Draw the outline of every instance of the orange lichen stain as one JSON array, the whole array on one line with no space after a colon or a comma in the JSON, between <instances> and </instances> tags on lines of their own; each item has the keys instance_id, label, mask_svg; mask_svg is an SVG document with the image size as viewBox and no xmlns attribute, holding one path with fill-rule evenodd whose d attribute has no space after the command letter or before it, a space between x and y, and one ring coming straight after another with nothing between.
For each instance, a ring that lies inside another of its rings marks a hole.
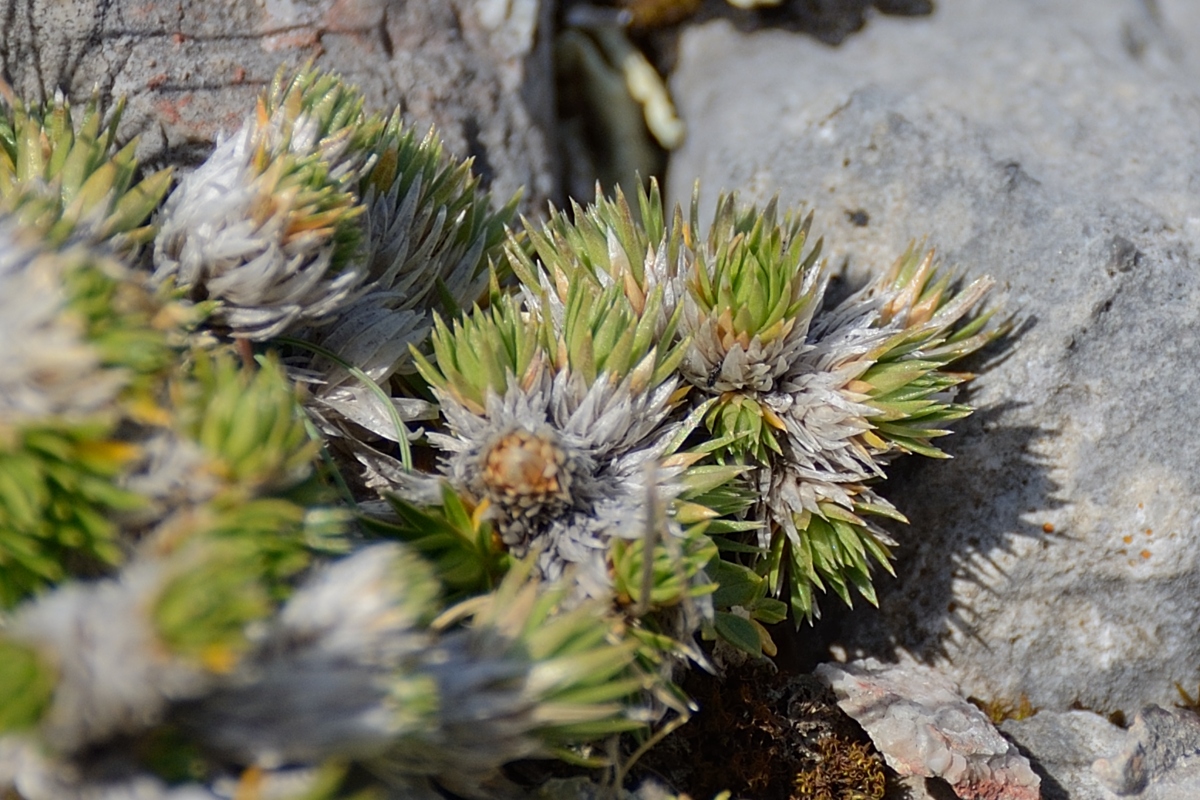
<instances>
[{"instance_id":1,"label":"orange lichen stain","mask_svg":"<svg viewBox=\"0 0 1200 800\"><path fill-rule=\"evenodd\" d=\"M1052 534L1055 530L1055 526L1050 522L1045 522L1042 526L1042 531L1047 534Z\"/></svg>"},{"instance_id":2,"label":"orange lichen stain","mask_svg":"<svg viewBox=\"0 0 1200 800\"><path fill-rule=\"evenodd\" d=\"M1138 509L1144 509L1144 503L1140 502L1139 502L1137 506Z\"/></svg>"},{"instance_id":3,"label":"orange lichen stain","mask_svg":"<svg viewBox=\"0 0 1200 800\"><path fill-rule=\"evenodd\" d=\"M380 5L364 3L359 0L335 0L320 20L321 27L328 31L353 35L367 31L375 32L388 21L382 16Z\"/></svg>"},{"instance_id":4,"label":"orange lichen stain","mask_svg":"<svg viewBox=\"0 0 1200 800\"><path fill-rule=\"evenodd\" d=\"M1126 535L1122 537L1124 542L1127 544L1131 544L1133 540L1133 536L1131 535Z\"/></svg>"},{"instance_id":5,"label":"orange lichen stain","mask_svg":"<svg viewBox=\"0 0 1200 800\"><path fill-rule=\"evenodd\" d=\"M154 105L159 119L173 125L177 125L183 122L183 110L193 102L193 96L189 93L164 99Z\"/></svg>"},{"instance_id":6,"label":"orange lichen stain","mask_svg":"<svg viewBox=\"0 0 1200 800\"><path fill-rule=\"evenodd\" d=\"M1149 559L1152 555L1151 551L1147 550L1148 549L1144 549L1140 552L1140 556L1144 559Z\"/></svg>"},{"instance_id":7,"label":"orange lichen stain","mask_svg":"<svg viewBox=\"0 0 1200 800\"><path fill-rule=\"evenodd\" d=\"M264 52L273 52L296 49L320 48L320 41L321 33L313 28L298 28L298 29L266 36L261 39L260 46Z\"/></svg>"},{"instance_id":8,"label":"orange lichen stain","mask_svg":"<svg viewBox=\"0 0 1200 800\"><path fill-rule=\"evenodd\" d=\"M1144 534L1148 537L1153 535L1153 531L1151 528L1147 528L1144 532Z\"/></svg>"}]
</instances>

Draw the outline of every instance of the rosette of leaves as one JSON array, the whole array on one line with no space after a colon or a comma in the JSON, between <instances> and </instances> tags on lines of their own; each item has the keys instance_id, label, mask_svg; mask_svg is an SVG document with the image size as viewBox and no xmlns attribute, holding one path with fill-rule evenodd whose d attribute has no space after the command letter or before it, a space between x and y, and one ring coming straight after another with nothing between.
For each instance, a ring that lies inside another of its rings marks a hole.
<instances>
[{"instance_id":1,"label":"rosette of leaves","mask_svg":"<svg viewBox=\"0 0 1200 800\"><path fill-rule=\"evenodd\" d=\"M175 356L172 340L184 314L147 291L138 275L80 244L46 247L41 232L0 215L0 337L22 345L10 348L0 372L0 605L10 606L21 598L68 575L100 573L119 562L124 552L112 517L142 506L143 500L120 485L141 453L126 430Z\"/></svg>"},{"instance_id":2,"label":"rosette of leaves","mask_svg":"<svg viewBox=\"0 0 1200 800\"><path fill-rule=\"evenodd\" d=\"M307 432L300 394L275 358L262 357L252 366L241 365L229 352L197 350L189 369L172 382L171 390L176 430L197 445L212 459L206 468L240 496L251 497L281 492L304 482L312 473L319 444Z\"/></svg>"},{"instance_id":3,"label":"rosette of leaves","mask_svg":"<svg viewBox=\"0 0 1200 800\"><path fill-rule=\"evenodd\" d=\"M306 768L292 779L294 788L337 779L348 762L362 763L391 786L429 791L434 784L472 797L506 762L529 757L572 756L575 747L643 725L635 699L647 681L634 664L633 644L619 641L605 604L587 604L562 612L563 586L545 586L530 579L531 563L516 566L493 593L460 605L439 616L439 585L428 565L398 544L375 545L312 573L276 612L246 551L204 533L175 550L129 564L119 579L64 587L18 609L0 641L0 762L24 743L37 747L8 765L18 781L57 765L65 781L96 789L112 777L88 772L83 755L122 762L122 776L151 773L207 783L249 763L265 782L279 764Z\"/></svg>"},{"instance_id":4,"label":"rosette of leaves","mask_svg":"<svg viewBox=\"0 0 1200 800\"><path fill-rule=\"evenodd\" d=\"M559 214L541 231L529 235L537 263L514 241L509 248L512 268L525 283L524 299L496 293L489 306L449 325L437 320L433 337L434 362L417 355L418 369L435 390L447 428L428 437L444 458L441 475L493 530L505 550L519 557L535 549L541 576L557 580L568 565L579 565L574 575L582 596L606 596L613 586L609 565L613 541L642 538L650 505L665 510L652 524L659 536L673 541L685 536L681 524L666 511L686 487L688 470L704 455L681 450L686 433L698 420L671 417L682 397L674 374L683 350L673 336L678 314L664 310L665 289L640 275L646 290L634 278L613 280L629 269L622 244L614 245L614 258L588 264L585 249ZM440 503L436 489L401 489L400 494L417 503ZM701 548L678 548L696 562L706 557ZM644 259L643 242L630 240L628 249ZM607 204L596 214L612 212L617 207ZM728 482L737 472L735 467L721 478Z\"/></svg>"},{"instance_id":5,"label":"rosette of leaves","mask_svg":"<svg viewBox=\"0 0 1200 800\"><path fill-rule=\"evenodd\" d=\"M545 341L552 342L559 331L574 331L586 326L587 311L580 301L580 292L620 297L634 313L621 325L632 333L647 330L666 352L672 352L671 372L687 374L688 361L695 358L688 325L688 281L696 255L680 210L666 213L656 181L651 181L648 189L637 189L636 212L619 189L611 200L598 193L594 203L586 207L573 206L571 217L556 212L540 230L529 231L533 254L510 245L507 263L523 282L526 299L550 323ZM654 573L659 592L693 571L714 543L724 551L752 549L735 541L737 534L760 527L756 521L743 519L753 499L736 477L742 469L736 464L704 464L706 454L724 454L740 445L744 432L733 429L672 447L672 462L688 461L680 479L684 489L671 504L672 517L684 525L689 538L677 552L656 551ZM759 578L750 598L745 596L746 577L739 574L738 590L713 594L716 607L715 626L719 636L750 652L773 651L774 645L762 624L779 621L778 602L764 596L767 585ZM640 547L617 542L613 568L618 597L628 597L631 589L640 585ZM694 430L699 420L718 417L720 397L698 397L689 417L679 428L681 435ZM711 579L720 565L712 562L705 572ZM726 600L740 599L736 612ZM562 345L552 344L562 360ZM623 556L638 552L637 562ZM694 538L702 529L707 539Z\"/></svg>"},{"instance_id":6,"label":"rosette of leaves","mask_svg":"<svg viewBox=\"0 0 1200 800\"><path fill-rule=\"evenodd\" d=\"M2 734L29 732L51 752L69 756L121 736L139 733L163 722L170 704L205 694L248 653L247 625L270 615L272 606L251 551L236 543L197 539L168 556L137 559L125 567L116 579L66 584L15 609L0 644L15 660L1 675L0 698L8 709Z\"/></svg>"},{"instance_id":7,"label":"rosette of leaves","mask_svg":"<svg viewBox=\"0 0 1200 800\"><path fill-rule=\"evenodd\" d=\"M504 762L542 756L640 726L631 712L632 699L645 682L633 666L632 645L618 642L603 608L592 604L559 614L563 589L532 582L528 562L512 570L494 592L459 605L436 619L438 584L424 562L396 544L369 547L313 576L289 601L253 660L249 681L236 682L182 711L181 719L210 745L245 762L319 763L330 758L360 761L393 785L429 777L470 797Z\"/></svg>"},{"instance_id":8,"label":"rosette of leaves","mask_svg":"<svg viewBox=\"0 0 1200 800\"><path fill-rule=\"evenodd\" d=\"M221 510L216 504L175 514L138 547L136 555L111 579L66 583L13 609L0 636L0 763L0 790L13 780L31 799L70 796L128 796L133 790L120 784L138 785L138 797L167 780L203 780L230 774L230 765L205 755L189 728L184 710L232 686L242 686L261 673L264 631L277 619L277 604L291 592L290 576L307 563L297 552L331 527L317 509L289 507L277 500L255 500ZM372 611L389 601L369 594L378 586L355 588ZM329 634L343 644L360 631L348 625ZM91 758L103 758L114 770L99 773L87 767ZM195 785L180 797L206 797ZM309 630L329 620L305 619ZM364 661L377 657L374 651L359 653ZM298 688L290 683L275 687L285 692ZM381 646L396 647L396 641L386 639ZM359 646L381 645L378 639Z\"/></svg>"},{"instance_id":9,"label":"rosette of leaves","mask_svg":"<svg viewBox=\"0 0 1200 800\"><path fill-rule=\"evenodd\" d=\"M598 190L594 202L585 208L573 203L570 212L552 211L550 218L539 230L526 222L532 253L515 239L508 244L504 266L514 272L523 284L527 299L560 329L566 326L568 295L574 282L583 279L604 289L619 287L632 314L648 322L655 339L672 345L679 323L678 308L686 292L683 282L691 254L683 239L685 229L677 209L673 225L669 225L657 182L651 179L649 191L638 187L636 215L620 188L611 200Z\"/></svg>"},{"instance_id":10,"label":"rosette of leaves","mask_svg":"<svg viewBox=\"0 0 1200 800\"><path fill-rule=\"evenodd\" d=\"M317 353L298 374L314 382L312 407L327 435L339 438L367 464L369 472L403 467L372 442L397 442L406 435L403 422L430 416L430 405L406 395L403 375L413 372L409 346L425 350L434 310L453 316L480 299L488 286L488 264L498 256L518 198L514 197L502 208L493 211L493 198L482 190L469 162L450 158L433 130L421 139L403 125L398 110L389 118L373 151L374 164L361 182L359 189L366 212L362 215L366 293L344 309L332 323L304 332L305 347ZM394 387L390 378L400 372Z\"/></svg>"},{"instance_id":11,"label":"rosette of leaves","mask_svg":"<svg viewBox=\"0 0 1200 800\"><path fill-rule=\"evenodd\" d=\"M762 500L759 513L768 527L755 552L745 555L774 591L787 594L796 621L816 613L814 590L831 591L849 604L852 588L874 604L871 570L875 565L890 570L892 540L871 517L906 521L873 487L890 458L903 453L940 454L930 440L949 432L941 425L970 413L967 407L952 402L947 392L968 377L942 368L976 350L1001 333L986 326L990 314L970 315L991 282L983 278L957 292L951 277L938 274L932 258L909 250L890 271L833 310L821 311L826 277L815 248L804 254L809 222L778 218L776 206L738 211L733 197L721 199L704 247L697 250L683 325L693 338L682 372L698 391L718 397L705 419L712 434L738 437L723 451L726 458L755 466ZM700 230L694 201L690 229Z\"/></svg>"},{"instance_id":12,"label":"rosette of leaves","mask_svg":"<svg viewBox=\"0 0 1200 800\"><path fill-rule=\"evenodd\" d=\"M423 774L435 776L440 784L469 794L503 763L522 758L559 755L578 762L574 747L645 726L636 704L640 692L652 682L635 666L635 644L622 638L605 602L589 602L564 611L563 605L572 589L567 584L543 584L532 577L532 563L527 560L510 571L495 592L465 602L443 614L434 625L440 636L435 646L422 655L422 671L434 679L443 702L436 723L401 739L381 757L368 763L382 774ZM470 619L465 629L458 621Z\"/></svg>"},{"instance_id":13,"label":"rosette of leaves","mask_svg":"<svg viewBox=\"0 0 1200 800\"><path fill-rule=\"evenodd\" d=\"M362 95L335 77L309 67L290 76L282 70L239 132L219 143L210 158L184 178L163 207L155 251L155 278L188 290L192 298L218 301L212 322L236 338L261 341L279 335L301 323L327 319L356 297L365 275L360 256L358 182L371 163L371 147L383 123L362 113Z\"/></svg>"},{"instance_id":14,"label":"rosette of leaves","mask_svg":"<svg viewBox=\"0 0 1200 800\"><path fill-rule=\"evenodd\" d=\"M718 398L706 415L706 425L713 435L734 437L727 451L732 456L748 455L759 462L767 460L769 452L782 453L776 435L785 425L759 398L771 393L807 347L808 326L822 299L826 278L818 261L821 242L805 250L812 218L779 217L775 201L763 209L736 209L734 196L722 197L704 246L697 248L688 283L683 328L692 339L680 369L685 378L702 392ZM700 229L693 200L691 229L698 237Z\"/></svg>"},{"instance_id":15,"label":"rosette of leaves","mask_svg":"<svg viewBox=\"0 0 1200 800\"><path fill-rule=\"evenodd\" d=\"M94 242L107 241L120 253L129 254L153 239L155 230L148 220L165 195L173 178L170 167L139 180L139 165L134 155L137 139L118 148L116 134L124 106L123 99L106 115L94 94L77 123L69 102L60 95L41 106L30 106L0 90L0 207L20 208L22 217L42 230L48 240L62 242L75 230Z\"/></svg>"}]
</instances>

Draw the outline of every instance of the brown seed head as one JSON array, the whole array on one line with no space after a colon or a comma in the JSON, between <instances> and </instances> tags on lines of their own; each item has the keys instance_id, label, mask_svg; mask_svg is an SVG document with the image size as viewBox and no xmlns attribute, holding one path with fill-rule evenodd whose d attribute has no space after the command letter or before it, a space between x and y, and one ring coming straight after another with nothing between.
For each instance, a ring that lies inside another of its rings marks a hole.
<instances>
[{"instance_id":1,"label":"brown seed head","mask_svg":"<svg viewBox=\"0 0 1200 800\"><path fill-rule=\"evenodd\" d=\"M570 495L570 475L566 455L550 436L532 433L523 429L517 429L501 437L484 455L483 481L494 501L506 507L535 510L550 502L568 500Z\"/></svg>"}]
</instances>

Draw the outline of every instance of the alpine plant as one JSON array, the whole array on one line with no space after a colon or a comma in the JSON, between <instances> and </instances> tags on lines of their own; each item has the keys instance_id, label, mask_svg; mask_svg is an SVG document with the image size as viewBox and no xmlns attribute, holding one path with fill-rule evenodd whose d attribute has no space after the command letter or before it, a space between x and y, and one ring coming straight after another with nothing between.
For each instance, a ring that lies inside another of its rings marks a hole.
<instances>
[{"instance_id":1,"label":"alpine plant","mask_svg":"<svg viewBox=\"0 0 1200 800\"><path fill-rule=\"evenodd\" d=\"M120 100L106 115L97 96L91 98L77 122L69 102L60 95L41 106L30 106L3 91L7 88L0 82L0 208L20 210L22 218L42 229L47 240L63 241L74 231L93 242L107 241L119 253L130 255L154 238L155 229L149 220L171 185L172 171L167 167L139 180L139 164L134 155L138 142L136 138L118 148L116 136L125 103Z\"/></svg>"},{"instance_id":2,"label":"alpine plant","mask_svg":"<svg viewBox=\"0 0 1200 800\"><path fill-rule=\"evenodd\" d=\"M156 280L184 288L192 299L218 301L211 322L236 338L260 341L275 337L300 324L328 318L356 297L366 274L361 258L360 205L356 186L372 162L370 147L377 137L382 121L364 116L362 95L335 77L310 67L291 75L281 70L238 132L220 142L208 160L182 180L163 207L154 256Z\"/></svg>"},{"instance_id":3,"label":"alpine plant","mask_svg":"<svg viewBox=\"0 0 1200 800\"><path fill-rule=\"evenodd\" d=\"M706 664L694 637L718 638L755 656L776 654L767 625L815 616L818 591L875 601L871 572L890 568L892 541L880 521L905 519L877 490L890 460L909 453L943 457L934 441L971 410L952 396L969 375L951 366L1002 333L978 307L991 280L963 284L916 246L844 303L826 304L827 270L806 218L721 197L711 221L665 208L657 187L551 211L543 223L512 222L517 198L498 204L464 162L390 116L366 114L361 93L312 66L279 74L242 125L162 203L171 172L141 176L130 144L116 142L121 102L105 113L95 98L79 114L63 99L25 106L0 82L0 341L14 343L0 360L0 796L34 800L69 797L209 799L223 797L495 796L511 761L552 756L596 766L620 756L619 734L639 729L646 747L692 710L676 683L685 658ZM139 246L154 241L152 270L141 269Z\"/></svg>"},{"instance_id":4,"label":"alpine plant","mask_svg":"<svg viewBox=\"0 0 1200 800\"><path fill-rule=\"evenodd\" d=\"M986 328L990 313L971 313L993 282L984 277L957 291L953 277L939 272L932 255L911 247L886 273L830 311L821 308L829 271L818 259L820 244L807 245L811 218L780 217L774 201L762 210L737 208L735 197L722 197L704 239L693 200L688 238L696 241L681 330L691 338L681 372L699 395L715 398L704 419L712 436L737 438L721 451L725 458L754 466L759 499L756 516L763 526L758 543L763 555L754 563L774 592L787 594L797 622L817 612L813 590L830 590L850 604L852 587L874 604L871 570L877 564L890 572L892 540L872 518L905 519L874 487L885 475L883 465L902 453L945 456L930 440L950 432L942 426L971 412L950 400L950 389L972 376L942 369L997 337L1001 330Z\"/></svg>"}]
</instances>

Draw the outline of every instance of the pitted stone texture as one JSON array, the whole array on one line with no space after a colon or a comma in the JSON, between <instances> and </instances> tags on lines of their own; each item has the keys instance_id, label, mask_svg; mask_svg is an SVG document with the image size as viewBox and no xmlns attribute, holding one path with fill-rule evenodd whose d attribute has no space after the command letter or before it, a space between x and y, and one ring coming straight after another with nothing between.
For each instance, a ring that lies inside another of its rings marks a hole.
<instances>
[{"instance_id":1,"label":"pitted stone texture","mask_svg":"<svg viewBox=\"0 0 1200 800\"><path fill-rule=\"evenodd\" d=\"M998 726L1030 759L1043 778L1041 787L1043 800L1114 800L1114 796L1093 769L1096 759L1120 752L1125 742L1126 732L1099 715L1088 711L1075 710L1066 712L1042 711L1024 720L1006 720Z\"/></svg>"},{"instance_id":2,"label":"pitted stone texture","mask_svg":"<svg viewBox=\"0 0 1200 800\"><path fill-rule=\"evenodd\" d=\"M10 81L19 97L42 101L61 89L74 100L85 100L97 86L105 96L129 96L120 136L142 136L139 156L147 162L193 164L206 156L216 135L236 130L281 64L297 65L314 58L317 65L341 73L365 92L369 107L386 112L399 104L420 133L435 124L452 153L475 156L475 168L504 200L523 187L529 208L540 210L554 189L549 132L553 123L549 38L541 29L550 23L551 4L533 0L449 0L398 4L387 0L180 0L171 3L140 0L0 0L0 75Z\"/></svg>"},{"instance_id":3,"label":"pitted stone texture","mask_svg":"<svg viewBox=\"0 0 1200 800\"><path fill-rule=\"evenodd\" d=\"M1200 796L1200 719L1191 711L1169 711L1157 706L1150 706L1138 713L1120 750L1107 758L1098 759L1093 766L1093 771L1110 791L1119 796L1144 798L1148 800L1194 800Z\"/></svg>"},{"instance_id":4,"label":"pitted stone texture","mask_svg":"<svg viewBox=\"0 0 1200 800\"><path fill-rule=\"evenodd\" d=\"M955 0L925 19L878 18L837 49L774 30L745 35L718 21L684 35L673 89L691 135L670 166L670 195L685 199L699 177L706 208L721 188L743 188L745 197L816 209L814 232L825 236L825 253L853 285L891 262L910 241L928 234L945 261L972 276L990 272L1000 282L992 300L1016 316L1021 331L1006 354L973 384L969 401L982 409L943 440L954 461L900 460L883 490L913 524L889 528L900 542L896 581L880 575L880 611L862 610L841 621L841 644L850 658L871 655L937 665L974 697L1014 702L1024 693L1036 707L1065 711L1074 702L1106 712L1174 702L1174 684L1194 685L1200 665L1200 546L1200 335L1200 28L1182 25L1198 13L1180 0L1156 5L1138 0ZM824 599L827 619L838 611L836 598Z\"/></svg>"},{"instance_id":5,"label":"pitted stone texture","mask_svg":"<svg viewBox=\"0 0 1200 800\"><path fill-rule=\"evenodd\" d=\"M814 674L835 692L840 708L862 726L887 762L901 776L938 777L946 781L963 800L1038 800L1040 780L1024 757L995 728L983 712L963 699L952 682L926 667L885 665L871 659L850 664L821 664Z\"/></svg>"},{"instance_id":6,"label":"pitted stone texture","mask_svg":"<svg viewBox=\"0 0 1200 800\"><path fill-rule=\"evenodd\" d=\"M1190 711L1149 706L1138 713L1128 730L1123 730L1089 711L1041 712L1028 719L1004 721L1000 727L1032 760L1035 768L1044 774L1042 789L1044 800L1119 800L1124 797L1142 800L1193 800L1200 797L1200 718Z\"/></svg>"}]
</instances>

